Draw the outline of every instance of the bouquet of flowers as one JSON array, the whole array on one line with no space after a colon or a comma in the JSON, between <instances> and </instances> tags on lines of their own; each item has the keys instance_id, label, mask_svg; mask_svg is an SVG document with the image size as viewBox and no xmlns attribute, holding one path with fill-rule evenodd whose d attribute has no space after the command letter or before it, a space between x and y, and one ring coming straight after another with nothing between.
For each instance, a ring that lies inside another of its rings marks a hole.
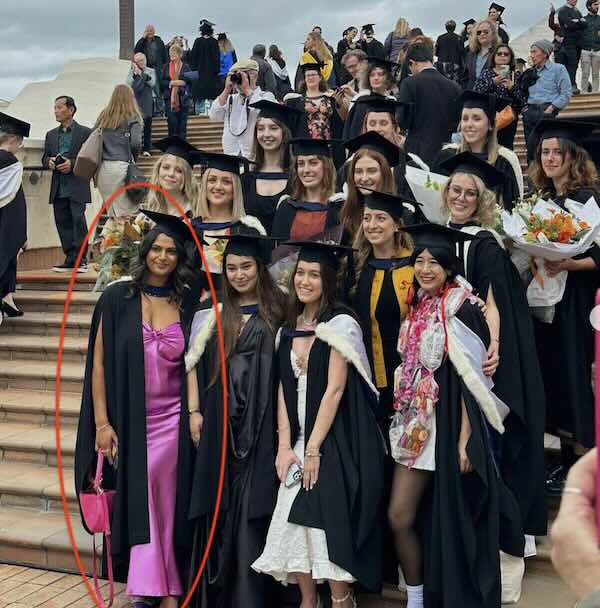
<instances>
[{"instance_id":1,"label":"bouquet of flowers","mask_svg":"<svg viewBox=\"0 0 600 608\"><path fill-rule=\"evenodd\" d=\"M593 197L584 205L570 201L565 204L567 211L553 202L538 198L534 200L526 200L517 204L511 213L502 211L502 231L513 241L516 248L528 254L533 278L527 290L528 301L532 307L542 307L553 306L562 299L567 279L567 270L553 277L547 275L544 265L544 260L555 261L565 260L583 253L593 245L600 232L600 209Z\"/></svg>"},{"instance_id":2,"label":"bouquet of flowers","mask_svg":"<svg viewBox=\"0 0 600 608\"><path fill-rule=\"evenodd\" d=\"M407 165L405 177L417 202L421 204L423 213L430 222L442 225L445 225L448 219L448 213L443 207L442 192L448 180L447 176L440 175L424 169L408 166Z\"/></svg>"},{"instance_id":3,"label":"bouquet of flowers","mask_svg":"<svg viewBox=\"0 0 600 608\"><path fill-rule=\"evenodd\" d=\"M94 246L98 276L93 291L101 291L112 282L129 276L132 263L137 259L139 242L150 229L151 223L142 215L137 218L109 218L102 232L100 239Z\"/></svg>"}]
</instances>

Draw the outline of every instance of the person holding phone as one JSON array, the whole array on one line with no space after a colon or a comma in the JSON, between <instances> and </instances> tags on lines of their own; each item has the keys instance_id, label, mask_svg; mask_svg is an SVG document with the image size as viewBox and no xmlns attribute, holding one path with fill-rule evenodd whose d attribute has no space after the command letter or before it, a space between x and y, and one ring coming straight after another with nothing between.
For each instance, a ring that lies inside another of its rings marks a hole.
<instances>
[{"instance_id":1,"label":"person holding phone","mask_svg":"<svg viewBox=\"0 0 600 608\"><path fill-rule=\"evenodd\" d=\"M78 495L87 489L96 466L96 453L101 451L106 459L103 476L104 487L117 490L111 522L114 580L127 583L127 593L134 608L142 608L158 599L162 608L175 608L184 589L181 568L191 550L191 532L187 517L189 501L193 444L188 432L188 410L182 404L184 358L189 320L181 307L187 292L191 274L185 245L191 238L190 229L177 217L146 210L146 215L156 224L140 243L138 262L132 270L131 280L115 282L104 291L95 308L90 333L83 392L75 452L75 488Z\"/></svg>"},{"instance_id":2,"label":"person holding phone","mask_svg":"<svg viewBox=\"0 0 600 608\"><path fill-rule=\"evenodd\" d=\"M525 94L522 88L517 85L515 77L516 67L514 50L507 44L500 44L489 57L486 66L475 82L473 90L485 94L490 94L510 100L510 106L513 110L514 118L509 124L498 130L497 136L499 145L512 150L516 133L519 115L525 103Z\"/></svg>"},{"instance_id":3,"label":"person holding phone","mask_svg":"<svg viewBox=\"0 0 600 608\"><path fill-rule=\"evenodd\" d=\"M272 241L249 227L233 235L222 235L226 242L223 257L222 303L221 316L224 335L228 390L228 454L225 477L224 500L221 506L219 526L219 541L214 544L200 585L191 603L191 608L270 608L273 581L254 572L250 566L262 551L276 500L277 480L275 465L276 431L276 354L275 337L284 317L284 296L273 282L267 268ZM186 358L190 435L197 448L190 511L195 527L191 572L195 577L207 540L207 536L216 503L223 423L223 391L218 340L214 309L210 306L201 308L194 316L191 339Z\"/></svg>"}]
</instances>

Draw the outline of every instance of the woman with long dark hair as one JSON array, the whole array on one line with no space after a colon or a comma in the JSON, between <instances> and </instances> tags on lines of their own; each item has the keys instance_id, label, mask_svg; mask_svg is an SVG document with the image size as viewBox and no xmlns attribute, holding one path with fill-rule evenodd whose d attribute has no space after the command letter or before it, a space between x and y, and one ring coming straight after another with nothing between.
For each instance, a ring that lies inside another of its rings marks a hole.
<instances>
[{"instance_id":1,"label":"woman with long dark hair","mask_svg":"<svg viewBox=\"0 0 600 608\"><path fill-rule=\"evenodd\" d=\"M223 501L221 505L219 532L192 606L210 608L271 607L269 580L249 568L263 548L276 497L275 445L276 433L275 336L284 315L283 296L273 283L267 269L269 241L253 230L227 237L223 261L224 267L220 315L223 329L228 387L228 457ZM190 512L195 528L191 575L193 579L206 544L217 495L223 421L223 393L214 309L206 309L195 313L186 361L191 436L197 448Z\"/></svg>"},{"instance_id":2,"label":"woman with long dark hair","mask_svg":"<svg viewBox=\"0 0 600 608\"><path fill-rule=\"evenodd\" d=\"M284 105L266 100L262 100L249 105L260 111L255 130L254 147L254 166L252 171L246 172L242 175L245 208L247 213L258 218L263 225L268 234L270 234L278 202L282 196L289 193L290 143L295 126L300 114L297 110Z\"/></svg>"},{"instance_id":3,"label":"woman with long dark hair","mask_svg":"<svg viewBox=\"0 0 600 608\"><path fill-rule=\"evenodd\" d=\"M132 280L112 284L103 293L95 308L91 328L75 454L75 482L77 494L87 489L95 469L96 451L101 450L107 461L103 476L105 488L117 489L111 522L112 556L115 579L127 583L127 592L136 608L141 608L158 598L161 608L175 608L184 589L181 576L190 552L190 532L187 521L191 475L191 441L187 432L189 412L182 405L186 321L182 307L190 277L185 242L191 237L188 227L178 218L148 211L147 216L157 224L140 243L139 262L132 272Z\"/></svg>"},{"instance_id":4,"label":"woman with long dark hair","mask_svg":"<svg viewBox=\"0 0 600 608\"><path fill-rule=\"evenodd\" d=\"M289 74L286 66L286 62L279 47L272 43L269 47L269 52L266 60L273 70L276 81L276 87L275 96L278 101L283 101L285 95L293 91L290 80Z\"/></svg>"},{"instance_id":5,"label":"woman with long dark hair","mask_svg":"<svg viewBox=\"0 0 600 608\"><path fill-rule=\"evenodd\" d=\"M340 256L348 249L324 243L293 241L287 244L301 246L292 281L289 319L279 335L278 362L280 373L277 422L279 442L275 464L281 485L263 553L252 567L284 583L299 584L303 606L317 606L316 582L328 580L333 602L338 608L351 608L356 605L350 586L356 579L368 589L377 589L380 584L380 557L379 510L382 487L383 443L373 412L377 393L372 383L359 325L350 312L337 303L337 274Z\"/></svg>"},{"instance_id":6,"label":"woman with long dark hair","mask_svg":"<svg viewBox=\"0 0 600 608\"><path fill-rule=\"evenodd\" d=\"M513 499L496 474L486 423L501 432L508 407L491 392L492 384L482 372L489 336L486 322L470 289L457 278L458 262L455 252L456 244L475 238L463 232L432 224L405 227L416 240L412 256L415 278L407 317L401 329L398 346L402 362L395 375L394 416L389 432L392 456L396 462L389 513L398 559L407 583L408 607L415 608L447 606L450 597L453 604L470 608L498 608L501 599L499 526L501 497L505 508ZM422 517L423 538L417 533L416 521ZM519 547L510 548L522 554L523 538Z\"/></svg>"},{"instance_id":7,"label":"woman with long dark hair","mask_svg":"<svg viewBox=\"0 0 600 608\"><path fill-rule=\"evenodd\" d=\"M561 438L561 464L550 475L547 481L547 490L553 494L560 495L568 469L585 450L594 446L594 400L591 375L594 352L593 331L589 321L589 315L594 305L595 292L600 285L600 249L594 244L588 251L574 258L561 261L544 261L546 271L551 278L564 271L568 272L566 284L562 298L554 307L554 314L551 322L534 319L537 344L547 398L547 429ZM534 185L541 193L564 209L567 199L584 204L591 198L599 201L598 173L593 161L585 148L590 147L595 153L598 148L597 136L587 144L584 138L596 128L595 124L557 119L544 119L537 128L539 139L535 160L530 169L530 176Z\"/></svg>"},{"instance_id":8,"label":"woman with long dark hair","mask_svg":"<svg viewBox=\"0 0 600 608\"><path fill-rule=\"evenodd\" d=\"M297 139L292 141L293 164L290 185L291 195L281 199L276 211L273 226L272 235L282 239L306 240L317 236L339 225L339 212L343 196L334 196L336 179L335 167L333 163L331 146L328 141L312 139Z\"/></svg>"}]
</instances>

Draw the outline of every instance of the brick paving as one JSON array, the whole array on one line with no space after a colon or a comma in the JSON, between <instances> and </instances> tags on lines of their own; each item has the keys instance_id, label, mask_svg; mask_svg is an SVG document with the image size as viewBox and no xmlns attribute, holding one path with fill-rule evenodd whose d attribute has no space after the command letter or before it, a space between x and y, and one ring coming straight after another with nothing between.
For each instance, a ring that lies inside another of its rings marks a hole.
<instances>
[{"instance_id":1,"label":"brick paving","mask_svg":"<svg viewBox=\"0 0 600 608\"><path fill-rule=\"evenodd\" d=\"M96 604L89 594L86 586L81 576L12 565L0 564L0 608L94 608ZM120 584L115 584L115 595L114 608L125 608L130 605L124 592L124 586ZM108 595L107 582L103 580L102 585L104 597ZM91 577L89 582L93 585Z\"/></svg>"}]
</instances>

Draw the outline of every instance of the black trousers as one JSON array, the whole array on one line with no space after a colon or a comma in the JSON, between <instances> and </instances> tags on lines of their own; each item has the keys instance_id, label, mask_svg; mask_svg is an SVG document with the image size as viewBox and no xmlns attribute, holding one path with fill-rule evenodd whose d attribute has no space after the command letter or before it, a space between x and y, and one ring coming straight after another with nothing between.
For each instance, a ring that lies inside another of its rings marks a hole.
<instances>
[{"instance_id":1,"label":"black trousers","mask_svg":"<svg viewBox=\"0 0 600 608\"><path fill-rule=\"evenodd\" d=\"M579 62L581 51L575 44L567 43L569 44L563 44L562 48L562 52L564 60L564 64L568 72L572 86L576 86L576 74Z\"/></svg>"},{"instance_id":2,"label":"black trousers","mask_svg":"<svg viewBox=\"0 0 600 608\"><path fill-rule=\"evenodd\" d=\"M143 152L150 152L152 145L152 116L143 118Z\"/></svg>"},{"instance_id":3,"label":"black trousers","mask_svg":"<svg viewBox=\"0 0 600 608\"><path fill-rule=\"evenodd\" d=\"M14 257L8 264L4 273L0 278L0 299L4 298L7 295L16 291L17 267L17 257Z\"/></svg>"},{"instance_id":4,"label":"black trousers","mask_svg":"<svg viewBox=\"0 0 600 608\"><path fill-rule=\"evenodd\" d=\"M557 113L547 114L543 111L549 104L544 104L544 106L527 106L522 114L523 122L524 134L527 150L527 159L528 163L533 162L538 142L538 138L533 135L533 131L542 118L555 117Z\"/></svg>"},{"instance_id":5,"label":"black trousers","mask_svg":"<svg viewBox=\"0 0 600 608\"><path fill-rule=\"evenodd\" d=\"M169 99L165 99L168 127L168 132L169 136L179 136L180 138L185 140L187 137L187 129L188 107L187 100L181 103L180 109L177 113L171 110Z\"/></svg>"},{"instance_id":6,"label":"black trousers","mask_svg":"<svg viewBox=\"0 0 600 608\"><path fill-rule=\"evenodd\" d=\"M75 202L71 198L57 197L53 202L54 217L62 248L66 256L65 263L74 264L82 244L85 239L88 230L85 215L86 203ZM85 263L87 259L85 250L82 259L82 263Z\"/></svg>"}]
</instances>

